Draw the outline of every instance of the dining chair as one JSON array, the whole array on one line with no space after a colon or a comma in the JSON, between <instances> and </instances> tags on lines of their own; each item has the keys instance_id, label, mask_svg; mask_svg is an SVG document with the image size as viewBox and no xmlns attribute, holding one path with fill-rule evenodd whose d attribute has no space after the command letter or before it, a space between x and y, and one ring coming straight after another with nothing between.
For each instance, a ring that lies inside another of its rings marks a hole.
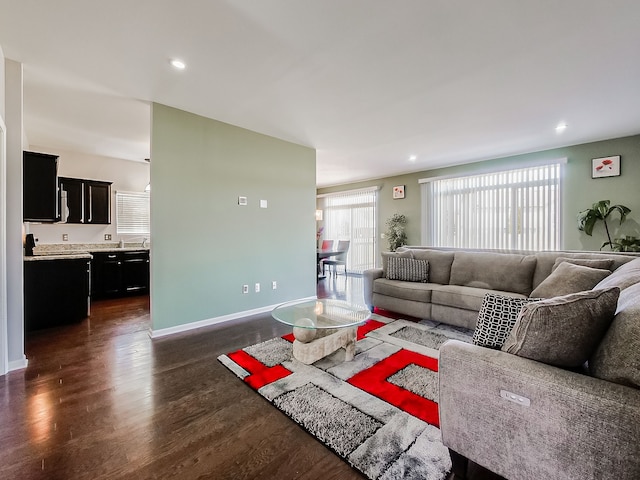
<instances>
[{"instance_id":1,"label":"dining chair","mask_svg":"<svg viewBox=\"0 0 640 480\"><path fill-rule=\"evenodd\" d=\"M329 258L323 261L323 274L326 266L329 266L329 270L331 273L331 266L333 266L333 272L337 277L337 266L341 265L344 267L345 277L347 272L346 269L346 259L347 255L350 245L350 240L338 241L337 251L340 251L341 253L335 256Z\"/></svg>"},{"instance_id":2,"label":"dining chair","mask_svg":"<svg viewBox=\"0 0 640 480\"><path fill-rule=\"evenodd\" d=\"M321 250L330 250L333 248L334 240L323 240L321 246Z\"/></svg>"}]
</instances>

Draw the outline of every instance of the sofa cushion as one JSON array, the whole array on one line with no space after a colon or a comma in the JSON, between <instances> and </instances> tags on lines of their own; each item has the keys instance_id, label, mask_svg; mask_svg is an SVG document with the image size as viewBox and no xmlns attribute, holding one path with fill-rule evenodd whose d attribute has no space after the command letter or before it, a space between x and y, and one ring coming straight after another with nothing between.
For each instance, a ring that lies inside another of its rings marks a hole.
<instances>
[{"instance_id":1,"label":"sofa cushion","mask_svg":"<svg viewBox=\"0 0 640 480\"><path fill-rule=\"evenodd\" d=\"M640 283L636 283L622 291L619 298L617 312L611 325L595 352L589 360L589 371L595 377L609 381L634 387L640 389L640 301Z\"/></svg>"},{"instance_id":2,"label":"sofa cushion","mask_svg":"<svg viewBox=\"0 0 640 480\"><path fill-rule=\"evenodd\" d=\"M373 293L401 299L423 302L431 302L433 284L428 283L408 282L381 278L375 280L373 286Z\"/></svg>"},{"instance_id":3,"label":"sofa cushion","mask_svg":"<svg viewBox=\"0 0 640 480\"><path fill-rule=\"evenodd\" d=\"M421 282L426 283L428 280L428 275L429 265L427 261L423 260L419 260L412 258L408 258L397 255L388 257L388 264L386 278L392 280L396 280L412 282Z\"/></svg>"},{"instance_id":4,"label":"sofa cushion","mask_svg":"<svg viewBox=\"0 0 640 480\"><path fill-rule=\"evenodd\" d=\"M405 251L391 252L381 252L383 274L386 278L388 267L388 259L391 257L396 257L413 258L413 253L409 250L403 250Z\"/></svg>"},{"instance_id":5,"label":"sofa cushion","mask_svg":"<svg viewBox=\"0 0 640 480\"><path fill-rule=\"evenodd\" d=\"M478 316L476 327L473 336L473 343L480 346L497 349L501 348L513 328L521 309L528 303L539 299L510 297L502 295L487 293L484 297Z\"/></svg>"},{"instance_id":6,"label":"sofa cushion","mask_svg":"<svg viewBox=\"0 0 640 480\"><path fill-rule=\"evenodd\" d=\"M531 297L547 298L569 294L592 289L599 282L612 273L608 270L593 268L579 265L575 265L567 262L562 262L542 283L531 292Z\"/></svg>"},{"instance_id":7,"label":"sofa cushion","mask_svg":"<svg viewBox=\"0 0 640 480\"><path fill-rule=\"evenodd\" d=\"M452 307L479 312L483 302L484 296L488 293L494 293L512 297L525 298L525 295L480 288L454 285L445 285L431 284L433 289L432 298L432 303Z\"/></svg>"},{"instance_id":8,"label":"sofa cushion","mask_svg":"<svg viewBox=\"0 0 640 480\"><path fill-rule=\"evenodd\" d=\"M594 288L604 288L616 286L623 290L639 282L640 280L640 258L637 258L619 267L610 275L599 282Z\"/></svg>"},{"instance_id":9,"label":"sofa cushion","mask_svg":"<svg viewBox=\"0 0 640 480\"><path fill-rule=\"evenodd\" d=\"M424 249L412 249L413 258L417 259L426 260L429 264L429 281L433 283L444 284L449 284L450 282L451 267L454 259L454 252L450 251L444 251Z\"/></svg>"},{"instance_id":10,"label":"sofa cushion","mask_svg":"<svg viewBox=\"0 0 640 480\"><path fill-rule=\"evenodd\" d=\"M533 273L536 266L536 257L532 255L508 254L488 252L464 252L456 251L451 269L450 284L508 292L513 292L527 295L531 294Z\"/></svg>"},{"instance_id":11,"label":"sofa cushion","mask_svg":"<svg viewBox=\"0 0 640 480\"><path fill-rule=\"evenodd\" d=\"M584 266L599 269L605 269L611 271L614 263L613 259L596 259L578 258L559 257L555 260L552 270L553 273L559 265L564 262L576 265Z\"/></svg>"},{"instance_id":12,"label":"sofa cushion","mask_svg":"<svg viewBox=\"0 0 640 480\"><path fill-rule=\"evenodd\" d=\"M591 290L533 302L524 306L508 338L502 348L506 352L559 367L573 368L582 366L595 351L614 317L620 289L616 287L603 290Z\"/></svg>"}]
</instances>

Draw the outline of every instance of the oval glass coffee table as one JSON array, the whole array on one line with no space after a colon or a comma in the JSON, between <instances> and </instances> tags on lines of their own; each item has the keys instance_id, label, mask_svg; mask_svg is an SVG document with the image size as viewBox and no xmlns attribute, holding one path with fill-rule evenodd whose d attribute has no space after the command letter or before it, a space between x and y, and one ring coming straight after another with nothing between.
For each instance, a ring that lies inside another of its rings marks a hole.
<instances>
[{"instance_id":1,"label":"oval glass coffee table","mask_svg":"<svg viewBox=\"0 0 640 480\"><path fill-rule=\"evenodd\" d=\"M294 358L305 364L311 364L341 348L346 348L345 361L351 361L355 354L357 327L370 318L371 313L366 307L345 301L329 299L317 299L313 300L288 302L278 306L272 312L273 318L282 323L292 325L294 334L293 353Z\"/></svg>"}]
</instances>

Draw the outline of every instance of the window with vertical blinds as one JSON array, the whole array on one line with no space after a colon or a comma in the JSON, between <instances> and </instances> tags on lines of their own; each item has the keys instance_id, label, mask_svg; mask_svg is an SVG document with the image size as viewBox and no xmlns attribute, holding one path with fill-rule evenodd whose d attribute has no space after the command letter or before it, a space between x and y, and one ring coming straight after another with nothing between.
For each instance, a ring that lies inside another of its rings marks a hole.
<instances>
[{"instance_id":1,"label":"window with vertical blinds","mask_svg":"<svg viewBox=\"0 0 640 480\"><path fill-rule=\"evenodd\" d=\"M511 249L524 250L557 250L560 246L560 209L561 165L563 160L556 163L472 176L430 180L422 180L424 223L423 238L429 245L466 248Z\"/></svg>"},{"instance_id":2,"label":"window with vertical blinds","mask_svg":"<svg viewBox=\"0 0 640 480\"><path fill-rule=\"evenodd\" d=\"M150 231L150 196L148 192L143 193L133 192L116 192L116 226L117 234L126 234L149 235Z\"/></svg>"},{"instance_id":3,"label":"window with vertical blinds","mask_svg":"<svg viewBox=\"0 0 640 480\"><path fill-rule=\"evenodd\" d=\"M377 187L369 188L323 195L324 205L324 239L338 240L350 240L350 247L347 255L346 268L349 273L361 273L365 270L375 266L377 202Z\"/></svg>"}]
</instances>

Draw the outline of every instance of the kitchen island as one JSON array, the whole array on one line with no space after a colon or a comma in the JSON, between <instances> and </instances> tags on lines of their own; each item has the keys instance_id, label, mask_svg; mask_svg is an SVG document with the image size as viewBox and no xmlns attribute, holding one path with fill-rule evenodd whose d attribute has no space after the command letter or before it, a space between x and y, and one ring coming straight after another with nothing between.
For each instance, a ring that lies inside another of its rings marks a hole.
<instances>
[{"instance_id":1,"label":"kitchen island","mask_svg":"<svg viewBox=\"0 0 640 480\"><path fill-rule=\"evenodd\" d=\"M80 321L90 315L90 303L92 299L149 293L149 247L140 243L125 243L122 247L115 243L99 244L45 244L34 247L34 256L24 256L25 331L32 331Z\"/></svg>"}]
</instances>

